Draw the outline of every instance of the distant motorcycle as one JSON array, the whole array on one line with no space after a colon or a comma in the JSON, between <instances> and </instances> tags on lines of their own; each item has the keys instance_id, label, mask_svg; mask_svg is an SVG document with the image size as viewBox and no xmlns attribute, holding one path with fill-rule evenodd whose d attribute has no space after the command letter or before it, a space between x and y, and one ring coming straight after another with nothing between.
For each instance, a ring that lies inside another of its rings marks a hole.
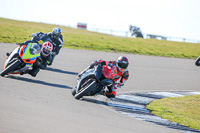
<instances>
[{"instance_id":1,"label":"distant motorcycle","mask_svg":"<svg viewBox=\"0 0 200 133\"><path fill-rule=\"evenodd\" d=\"M3 70L0 74L2 76L10 74L20 74L28 71L32 69L33 64L40 55L40 48L39 44L35 43L28 43L28 45L23 45L16 48L14 50L9 56L6 60L4 66Z\"/></svg>"},{"instance_id":2,"label":"distant motorcycle","mask_svg":"<svg viewBox=\"0 0 200 133\"><path fill-rule=\"evenodd\" d=\"M109 86L113 84L113 77L117 75L117 70L116 66L113 66L107 63L105 64L107 65L103 66L100 65L94 66L94 69L90 69L83 74L77 81L77 83L76 87L72 89L72 95L76 98L74 99L79 99L83 97L84 96L93 96L95 95L104 93L105 91L106 86Z\"/></svg>"},{"instance_id":3,"label":"distant motorcycle","mask_svg":"<svg viewBox=\"0 0 200 133\"><path fill-rule=\"evenodd\" d=\"M200 66L200 56L196 59L195 64L196 66Z\"/></svg>"},{"instance_id":4,"label":"distant motorcycle","mask_svg":"<svg viewBox=\"0 0 200 133\"><path fill-rule=\"evenodd\" d=\"M132 31L132 34L130 35L137 37L144 38L142 33L139 27L133 26L131 24L129 29L131 33Z\"/></svg>"}]
</instances>

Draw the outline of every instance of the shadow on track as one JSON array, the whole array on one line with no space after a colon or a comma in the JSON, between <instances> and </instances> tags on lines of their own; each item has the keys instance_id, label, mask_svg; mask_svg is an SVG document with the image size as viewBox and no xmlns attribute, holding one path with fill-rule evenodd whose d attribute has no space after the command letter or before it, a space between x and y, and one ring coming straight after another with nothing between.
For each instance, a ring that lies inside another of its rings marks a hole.
<instances>
[{"instance_id":1,"label":"shadow on track","mask_svg":"<svg viewBox=\"0 0 200 133\"><path fill-rule=\"evenodd\" d=\"M74 75L78 75L78 73L76 72L65 71L60 69L54 68L50 68L48 67L44 70L51 71L61 73Z\"/></svg>"},{"instance_id":2,"label":"shadow on track","mask_svg":"<svg viewBox=\"0 0 200 133\"><path fill-rule=\"evenodd\" d=\"M91 103L103 105L108 106L107 102L102 101L95 99L86 98L82 98L81 101L90 102Z\"/></svg>"},{"instance_id":3,"label":"shadow on track","mask_svg":"<svg viewBox=\"0 0 200 133\"><path fill-rule=\"evenodd\" d=\"M28 82L35 83L43 85L55 87L60 88L68 89L72 89L73 88L65 85L62 85L58 84L50 83L43 81L32 79L27 78L23 77L21 77L9 75L10 76L5 77L8 78L9 78L22 81Z\"/></svg>"}]
</instances>

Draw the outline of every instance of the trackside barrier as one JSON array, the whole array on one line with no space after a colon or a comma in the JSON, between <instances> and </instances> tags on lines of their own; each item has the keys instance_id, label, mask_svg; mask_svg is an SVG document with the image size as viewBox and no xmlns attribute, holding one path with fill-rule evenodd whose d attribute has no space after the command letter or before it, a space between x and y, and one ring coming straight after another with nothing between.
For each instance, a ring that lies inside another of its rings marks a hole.
<instances>
[{"instance_id":1,"label":"trackside barrier","mask_svg":"<svg viewBox=\"0 0 200 133\"><path fill-rule=\"evenodd\" d=\"M89 31L97 32L111 35L121 37L136 38L132 36L131 37L131 32L127 31L111 30L97 28L93 28L87 27L88 32ZM161 40L173 41L180 42L197 43L200 43L200 40L197 40L185 38L177 37L163 36L155 35L158 36L154 38L156 39ZM152 38L148 36L153 34L149 34L143 33L144 39L150 39ZM73 28L77 29L76 28L78 27L74 26L67 26ZM86 29L86 28L82 28L85 29Z\"/></svg>"}]
</instances>

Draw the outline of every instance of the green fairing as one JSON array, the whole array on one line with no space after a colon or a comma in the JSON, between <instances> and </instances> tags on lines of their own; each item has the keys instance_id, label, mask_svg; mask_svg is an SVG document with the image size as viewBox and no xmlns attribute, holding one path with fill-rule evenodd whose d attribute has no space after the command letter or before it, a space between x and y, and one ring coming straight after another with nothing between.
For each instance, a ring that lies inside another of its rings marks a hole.
<instances>
[{"instance_id":1,"label":"green fairing","mask_svg":"<svg viewBox=\"0 0 200 133\"><path fill-rule=\"evenodd\" d=\"M23 56L23 59L28 59L40 56L40 53L36 55L34 55L30 54L29 50L32 44L33 43L29 43L25 52Z\"/></svg>"}]
</instances>

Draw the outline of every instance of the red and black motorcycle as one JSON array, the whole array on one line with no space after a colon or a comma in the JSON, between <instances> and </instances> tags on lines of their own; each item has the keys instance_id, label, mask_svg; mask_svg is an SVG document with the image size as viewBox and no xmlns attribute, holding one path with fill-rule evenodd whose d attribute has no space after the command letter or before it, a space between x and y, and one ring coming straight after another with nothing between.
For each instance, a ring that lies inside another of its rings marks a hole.
<instances>
[{"instance_id":1,"label":"red and black motorcycle","mask_svg":"<svg viewBox=\"0 0 200 133\"><path fill-rule=\"evenodd\" d=\"M99 94L101 94L106 91L105 90L106 86L109 86L113 84L113 77L117 75L117 70L116 66L111 65L113 64L106 63L106 65L102 66L100 64L96 66L92 69L87 70L77 81L78 82L75 88L72 89L72 95L76 98L74 99L79 99L83 97L84 96L93 96Z\"/></svg>"}]
</instances>

